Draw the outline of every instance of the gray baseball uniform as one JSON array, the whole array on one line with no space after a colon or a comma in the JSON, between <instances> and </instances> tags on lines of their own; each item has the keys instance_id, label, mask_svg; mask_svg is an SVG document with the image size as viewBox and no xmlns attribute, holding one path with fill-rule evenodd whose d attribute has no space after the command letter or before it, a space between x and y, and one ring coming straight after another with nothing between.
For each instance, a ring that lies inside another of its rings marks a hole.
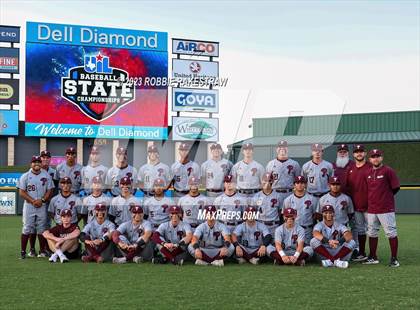
<instances>
[{"instance_id":1,"label":"gray baseball uniform","mask_svg":"<svg viewBox=\"0 0 420 310\"><path fill-rule=\"evenodd\" d=\"M143 182L145 191L152 191L154 182L156 178L161 178L165 180L168 185L172 178L169 166L163 163L159 162L158 164L154 165L150 164L146 164L141 167L138 172L138 181Z\"/></svg>"},{"instance_id":2,"label":"gray baseball uniform","mask_svg":"<svg viewBox=\"0 0 420 310\"><path fill-rule=\"evenodd\" d=\"M258 211L258 221L263 223L269 228L270 234L274 235L275 229L279 226L280 222L279 213L281 212L282 204L281 198L279 193L273 190L270 194L266 195L263 191L258 192L253 196L251 201L251 205L256 206Z\"/></svg>"},{"instance_id":3,"label":"gray baseball uniform","mask_svg":"<svg viewBox=\"0 0 420 310\"><path fill-rule=\"evenodd\" d=\"M192 233L192 230L189 224L182 221L180 221L178 225L175 227L173 225L170 221L162 223L158 228L157 231L158 232L165 242L169 242L174 244L178 244L186 235L188 233Z\"/></svg>"},{"instance_id":4,"label":"gray baseball uniform","mask_svg":"<svg viewBox=\"0 0 420 310\"><path fill-rule=\"evenodd\" d=\"M272 186L273 189L285 189L292 190L294 186L294 177L301 175L301 168L298 162L289 158L285 161L281 161L276 158L272 160L268 163L266 167L266 171L272 173L274 180Z\"/></svg>"},{"instance_id":5,"label":"gray baseball uniform","mask_svg":"<svg viewBox=\"0 0 420 310\"><path fill-rule=\"evenodd\" d=\"M243 222L243 223L239 225L235 228L233 232L238 238L241 247L245 250L250 254L260 247L263 243L263 238L270 234L268 228L264 224L259 222L255 222L255 225L250 226L247 222Z\"/></svg>"},{"instance_id":6,"label":"gray baseball uniform","mask_svg":"<svg viewBox=\"0 0 420 310\"><path fill-rule=\"evenodd\" d=\"M100 177L103 183L105 183L108 170L108 168L103 165L99 165L95 167L88 165L83 167L81 171L82 179L82 189L87 193L85 194L90 195L92 191L92 181L95 176L96 176Z\"/></svg>"},{"instance_id":7,"label":"gray baseball uniform","mask_svg":"<svg viewBox=\"0 0 420 310\"><path fill-rule=\"evenodd\" d=\"M198 164L193 161L190 161L185 164L183 164L178 161L171 165L171 174L173 175L174 183L174 189L178 191L189 191L188 181L190 177L194 176L200 180L200 168Z\"/></svg>"},{"instance_id":8,"label":"gray baseball uniform","mask_svg":"<svg viewBox=\"0 0 420 310\"><path fill-rule=\"evenodd\" d=\"M306 238L305 234L305 230L300 226L296 224L291 229L287 228L285 223L276 229L274 237L275 242L278 242L282 244L282 248L286 255L290 256L294 255L298 247L298 243L303 241L304 243ZM311 247L307 246L302 249L310 256L314 255ZM269 255L277 249L273 246L270 246L266 249Z\"/></svg>"},{"instance_id":9,"label":"gray baseball uniform","mask_svg":"<svg viewBox=\"0 0 420 310\"><path fill-rule=\"evenodd\" d=\"M328 179L333 175L333 166L330 162L323 160L318 164L315 163L311 160L304 164L302 168L302 173L306 178L308 182L307 185L307 191L311 194L323 194L329 191Z\"/></svg>"},{"instance_id":10,"label":"gray baseball uniform","mask_svg":"<svg viewBox=\"0 0 420 310\"><path fill-rule=\"evenodd\" d=\"M109 207L111 202L111 198L102 193L100 196L96 197L92 194L88 196L83 198L82 203L82 205L80 213L88 216L87 222L90 223L94 218L94 209L96 205L100 203L106 205L109 210Z\"/></svg>"},{"instance_id":11,"label":"gray baseball uniform","mask_svg":"<svg viewBox=\"0 0 420 310\"><path fill-rule=\"evenodd\" d=\"M354 213L354 209L352 201L350 197L345 194L341 193L339 196L335 197L329 192L319 199L317 210L318 213L321 213L322 207L326 205L331 205L334 207L335 215L334 220L338 223L343 225L347 225L349 221L349 215Z\"/></svg>"},{"instance_id":12,"label":"gray baseball uniform","mask_svg":"<svg viewBox=\"0 0 420 310\"><path fill-rule=\"evenodd\" d=\"M135 226L131 220L124 222L116 229L121 234L120 236L120 240L124 242L129 244L133 244L137 242L140 237L143 236L146 231L148 231L152 232L152 227L150 222L146 220L143 220L140 224L136 225Z\"/></svg>"},{"instance_id":13,"label":"gray baseball uniform","mask_svg":"<svg viewBox=\"0 0 420 310\"><path fill-rule=\"evenodd\" d=\"M234 165L232 168L231 173L235 180L237 185L237 189L261 189L261 179L265 171L264 167L259 163L254 160L247 164L242 160Z\"/></svg>"},{"instance_id":14,"label":"gray baseball uniform","mask_svg":"<svg viewBox=\"0 0 420 310\"><path fill-rule=\"evenodd\" d=\"M48 167L48 170L42 169L47 172L54 181L54 179L56 174L56 170L54 168L50 167Z\"/></svg>"},{"instance_id":15,"label":"gray baseball uniform","mask_svg":"<svg viewBox=\"0 0 420 310\"><path fill-rule=\"evenodd\" d=\"M68 177L71 179L72 184L71 191L74 193L78 193L81 187L82 181L81 175L81 171L83 167L80 164L76 163L72 166L68 166L66 162L62 162L56 167L55 180L60 180L61 178Z\"/></svg>"},{"instance_id":16,"label":"gray baseball uniform","mask_svg":"<svg viewBox=\"0 0 420 310\"><path fill-rule=\"evenodd\" d=\"M115 218L115 224L119 226L120 225L125 222L130 221L132 216L131 217L130 207L136 205L141 205L142 201L138 198L132 195L128 198L125 198L121 196L114 197L111 202L111 204L109 210L109 215L114 216Z\"/></svg>"},{"instance_id":17,"label":"gray baseball uniform","mask_svg":"<svg viewBox=\"0 0 420 310\"><path fill-rule=\"evenodd\" d=\"M121 191L119 184L121 178L125 177L129 177L134 185L134 183L137 179L137 170L133 166L129 165L128 166L122 169L118 167L115 166L109 169L106 176L106 183L107 189L110 189L113 196L117 196L120 195Z\"/></svg>"},{"instance_id":18,"label":"gray baseball uniform","mask_svg":"<svg viewBox=\"0 0 420 310\"><path fill-rule=\"evenodd\" d=\"M218 210L222 210L225 212L230 213L231 218L226 218L225 220L221 220L228 228L231 233L236 226L242 222L242 218L243 212L247 204L247 197L241 194L237 193L230 196L224 193L222 195L214 199L214 204Z\"/></svg>"},{"instance_id":19,"label":"gray baseball uniform","mask_svg":"<svg viewBox=\"0 0 420 310\"><path fill-rule=\"evenodd\" d=\"M72 216L71 223L77 224L78 220L78 216L81 212L82 203L79 197L74 194L70 194L70 195L66 197L59 193L51 199L50 204L49 202L48 212L54 214L54 220L56 224L61 224L61 211L67 209L71 210Z\"/></svg>"},{"instance_id":20,"label":"gray baseball uniform","mask_svg":"<svg viewBox=\"0 0 420 310\"><path fill-rule=\"evenodd\" d=\"M161 224L165 222L169 221L169 216L168 212L170 205L174 205L174 201L168 197L163 197L159 200L154 197L149 197L144 202L144 213L149 215L148 219L151 223L153 228L157 228Z\"/></svg>"},{"instance_id":21,"label":"gray baseball uniform","mask_svg":"<svg viewBox=\"0 0 420 310\"><path fill-rule=\"evenodd\" d=\"M233 166L231 162L223 158L221 160L217 161L210 159L204 162L201 166L201 176L205 178L205 185L206 189L224 191L224 177L229 174Z\"/></svg>"},{"instance_id":22,"label":"gray baseball uniform","mask_svg":"<svg viewBox=\"0 0 420 310\"><path fill-rule=\"evenodd\" d=\"M83 232L89 236L91 240L101 239L104 235L110 232L112 233L115 229L115 225L110 221L109 220L105 220L102 224L99 224L96 219L94 219L83 228L82 232Z\"/></svg>"},{"instance_id":23,"label":"gray baseball uniform","mask_svg":"<svg viewBox=\"0 0 420 310\"><path fill-rule=\"evenodd\" d=\"M178 204L183 210L183 221L189 224L194 230L197 226L203 222L203 220L198 220L199 210L203 210L205 206L209 204L209 201L207 197L201 194L194 197L188 194L179 199Z\"/></svg>"}]
</instances>

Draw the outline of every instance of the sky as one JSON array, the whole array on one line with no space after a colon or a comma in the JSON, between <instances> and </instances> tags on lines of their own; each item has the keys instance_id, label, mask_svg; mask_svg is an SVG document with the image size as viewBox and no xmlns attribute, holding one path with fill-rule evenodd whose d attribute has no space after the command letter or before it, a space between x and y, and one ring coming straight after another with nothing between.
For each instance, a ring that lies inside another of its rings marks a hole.
<instances>
[{"instance_id":1,"label":"sky","mask_svg":"<svg viewBox=\"0 0 420 310\"><path fill-rule=\"evenodd\" d=\"M25 21L50 22L161 31L168 32L169 38L176 37L220 42L220 76L229 78L228 86L220 90L219 136L223 147L236 141L252 136L252 118L297 115L311 115L413 110L420 110L420 1L197 1L12 1L0 0L0 24L22 25L22 38L25 38ZM24 99L24 85L22 80L20 97ZM20 59L24 59L24 51L22 47ZM24 103L20 115L24 117Z\"/></svg>"}]
</instances>

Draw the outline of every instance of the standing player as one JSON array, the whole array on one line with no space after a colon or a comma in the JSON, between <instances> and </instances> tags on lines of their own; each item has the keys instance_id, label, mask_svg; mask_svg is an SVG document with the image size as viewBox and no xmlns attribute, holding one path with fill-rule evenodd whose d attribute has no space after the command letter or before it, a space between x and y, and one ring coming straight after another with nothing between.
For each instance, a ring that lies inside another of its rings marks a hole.
<instances>
[{"instance_id":1,"label":"standing player","mask_svg":"<svg viewBox=\"0 0 420 310\"><path fill-rule=\"evenodd\" d=\"M285 208L283 214L285 223L276 229L275 234L275 246L269 245L267 249L268 254L273 258L275 263L282 265L293 265L304 266L307 260L313 255L313 249L309 246L305 246L305 230L294 222L297 216L297 211L292 208Z\"/></svg>"},{"instance_id":2,"label":"standing player","mask_svg":"<svg viewBox=\"0 0 420 310\"><path fill-rule=\"evenodd\" d=\"M155 196L145 199L144 204L144 210L147 215L152 227L154 231L163 223L169 221L169 206L174 205L174 201L170 198L164 196L164 192L166 188L166 183L164 179L160 178L156 178L154 181L154 185L152 189Z\"/></svg>"},{"instance_id":3,"label":"standing player","mask_svg":"<svg viewBox=\"0 0 420 310\"><path fill-rule=\"evenodd\" d=\"M234 165L232 169L231 174L234 178L235 182L237 186L238 192L246 196L250 200L254 194L261 190L261 178L265 171L263 166L259 163L253 160L253 145L250 143L246 143L242 145L243 159Z\"/></svg>"},{"instance_id":4,"label":"standing player","mask_svg":"<svg viewBox=\"0 0 420 310\"><path fill-rule=\"evenodd\" d=\"M355 244L350 231L346 226L339 224L334 220L334 207L330 205L324 205L322 211L323 221L315 225L313 233L314 238L310 242L312 248L321 260L323 267L329 267L348 268L348 261L355 246Z\"/></svg>"},{"instance_id":5,"label":"standing player","mask_svg":"<svg viewBox=\"0 0 420 310\"><path fill-rule=\"evenodd\" d=\"M132 182L131 178L127 177L123 177L119 182L120 190L120 195L112 199L108 214L111 221L117 226L121 225L121 224L130 220L132 216L130 212L132 207L136 205L141 206L142 202L139 198L135 197L132 193ZM143 208L142 211L143 214Z\"/></svg>"},{"instance_id":6,"label":"standing player","mask_svg":"<svg viewBox=\"0 0 420 310\"><path fill-rule=\"evenodd\" d=\"M282 140L278 142L277 149L277 157L269 162L266 167L266 171L272 173L273 177L273 182L272 187L275 191L279 193L281 198L279 202L282 207L284 199L292 193L294 182L295 177L301 175L301 168L298 162L288 157L288 146L287 141Z\"/></svg>"},{"instance_id":7,"label":"standing player","mask_svg":"<svg viewBox=\"0 0 420 310\"><path fill-rule=\"evenodd\" d=\"M347 144L340 144L337 148L337 157L335 163L333 163L334 176L338 177L340 181L341 185L341 188L342 192L346 192L346 178L347 170L354 165L354 163L349 157L349 149Z\"/></svg>"},{"instance_id":8,"label":"standing player","mask_svg":"<svg viewBox=\"0 0 420 310\"><path fill-rule=\"evenodd\" d=\"M305 235L305 245L309 245L312 235L314 224L316 217L317 207L315 198L311 195L306 192L306 186L307 182L304 176L297 176L294 181L294 193L286 198L283 204L283 210L290 208L294 208L297 212L297 216L295 220L296 224L300 226L304 229Z\"/></svg>"},{"instance_id":9,"label":"standing player","mask_svg":"<svg viewBox=\"0 0 420 310\"><path fill-rule=\"evenodd\" d=\"M226 159L222 158L222 153L223 153L221 145L217 143L210 146L211 154L211 159L204 162L201 166L201 170L202 184L205 185L207 198L208 197L214 198L219 196L223 193L224 189L224 177L229 174L232 168L233 164Z\"/></svg>"},{"instance_id":10,"label":"standing player","mask_svg":"<svg viewBox=\"0 0 420 310\"><path fill-rule=\"evenodd\" d=\"M92 193L93 181L94 177L99 177L104 184L107 176L108 168L101 164L100 149L96 146L92 146L91 151L89 157L89 162L87 166L83 167L81 171L82 179L82 187L84 191L86 196L90 195Z\"/></svg>"},{"instance_id":11,"label":"standing player","mask_svg":"<svg viewBox=\"0 0 420 310\"><path fill-rule=\"evenodd\" d=\"M187 259L188 255L187 248L192 238L192 231L190 226L186 223L182 222L182 211L180 207L172 205L174 206L169 207L170 221L161 224L152 236L152 239L163 258L154 258L152 263L163 263L170 262L176 265L183 265L184 260Z\"/></svg>"},{"instance_id":12,"label":"standing player","mask_svg":"<svg viewBox=\"0 0 420 310\"><path fill-rule=\"evenodd\" d=\"M60 184L60 191L57 195L52 198L49 204L48 211L50 218L54 220L56 224L61 224L61 211L67 209L71 211L72 215L71 224L77 224L81 217L80 212L82 203L79 197L71 192L72 185L70 177L65 177L60 179L59 186Z\"/></svg>"},{"instance_id":13,"label":"standing player","mask_svg":"<svg viewBox=\"0 0 420 310\"><path fill-rule=\"evenodd\" d=\"M56 168L55 180L58 182L62 178L66 177L70 178L72 186L70 191L73 193L78 194L80 190L82 182L81 175L81 171L83 167L76 161L77 157L77 153L75 147L70 147L66 149L65 157L66 155L66 161L59 164Z\"/></svg>"},{"instance_id":14,"label":"standing player","mask_svg":"<svg viewBox=\"0 0 420 310\"><path fill-rule=\"evenodd\" d=\"M52 154L48 151L46 150L42 151L41 151L40 155L42 162L42 163L41 167L49 174L52 179L54 179L56 172L56 171L54 168L50 167L51 155Z\"/></svg>"},{"instance_id":15,"label":"standing player","mask_svg":"<svg viewBox=\"0 0 420 310\"><path fill-rule=\"evenodd\" d=\"M173 177L172 181L174 189L174 195L175 199L182 197L189 192L188 185L188 181L190 177L195 177L200 179L200 169L199 165L195 162L189 159L189 155L190 147L187 143L181 143L178 148L180 157L180 160L171 165L171 173Z\"/></svg>"},{"instance_id":16,"label":"standing player","mask_svg":"<svg viewBox=\"0 0 420 310\"><path fill-rule=\"evenodd\" d=\"M255 220L257 213L257 209L253 206L248 206L245 210L244 214L245 222L237 226L232 233L232 243L235 248L235 257L240 265L241 264L248 262L254 265L257 265L262 257L265 257L267 249L271 241L272 237L267 227L263 224Z\"/></svg>"},{"instance_id":17,"label":"standing player","mask_svg":"<svg viewBox=\"0 0 420 310\"><path fill-rule=\"evenodd\" d=\"M272 184L274 180L273 175L269 172L265 172L262 178L262 190L253 196L251 205L256 207L258 211L258 221L263 223L264 225L268 227L271 236L274 236L275 229L281 224L280 219L281 210L282 206L281 202L282 198L281 194L277 192L272 189Z\"/></svg>"},{"instance_id":18,"label":"standing player","mask_svg":"<svg viewBox=\"0 0 420 310\"><path fill-rule=\"evenodd\" d=\"M42 235L42 234L47 228L48 220L46 208L47 208L46 204L51 197L54 186L51 178L46 171L41 169L41 157L37 156L33 156L31 160L31 169L20 177L17 187L19 190L19 195L24 199L23 212L23 227L21 237L21 257L22 259L26 258L26 249L29 238L31 234L38 234L38 238L40 243L40 253L46 253L47 249L46 241ZM34 236L30 251L30 257L36 257L35 247L35 236Z\"/></svg>"},{"instance_id":19,"label":"standing player","mask_svg":"<svg viewBox=\"0 0 420 310\"><path fill-rule=\"evenodd\" d=\"M193 232L197 226L204 221L199 219L199 213L201 209L203 211L205 206L209 204L209 200L206 196L202 195L199 191L199 186L200 180L193 176L188 181L189 190L188 194L182 197L178 201L178 206L182 207L183 215L183 221L191 226Z\"/></svg>"},{"instance_id":20,"label":"standing player","mask_svg":"<svg viewBox=\"0 0 420 310\"><path fill-rule=\"evenodd\" d=\"M127 149L123 147L118 147L116 151L116 155L117 161L116 165L109 169L106 176L106 183L107 187L112 195L112 196L117 197L121 192L121 188L119 184L120 180L125 177L129 178L132 185L137 179L137 170L132 166L128 164L127 157Z\"/></svg>"},{"instance_id":21,"label":"standing player","mask_svg":"<svg viewBox=\"0 0 420 310\"><path fill-rule=\"evenodd\" d=\"M370 163L366 162L366 157L365 146L358 144L353 147L353 155L355 162L353 166L351 166L347 172L346 183L347 194L349 194L353 202L355 210L355 228L358 235L353 238L357 238L359 250L358 256L353 259L355 261L365 261L367 258L365 248L366 242L367 222L368 199L366 177L371 167Z\"/></svg>"},{"instance_id":22,"label":"standing player","mask_svg":"<svg viewBox=\"0 0 420 310\"><path fill-rule=\"evenodd\" d=\"M395 202L394 195L400 190L400 184L397 175L393 169L383 164L383 155L382 150L374 149L369 152L369 159L372 166L369 171L366 179L368 196L368 230L370 254L368 259L364 264L375 264L379 263L377 256L378 235L380 226L382 226L389 241L391 253L390 267L400 267L397 257L398 247L398 241L395 214Z\"/></svg>"},{"instance_id":23,"label":"standing player","mask_svg":"<svg viewBox=\"0 0 420 310\"><path fill-rule=\"evenodd\" d=\"M131 261L138 264L146 260L152 260L153 248L152 244L149 240L152 234L152 229L150 223L143 218L144 214L141 206L136 205L131 208L132 219L123 223L113 232L112 237L113 242L115 243L119 251L123 256L113 258L113 263L122 264Z\"/></svg>"},{"instance_id":24,"label":"standing player","mask_svg":"<svg viewBox=\"0 0 420 310\"><path fill-rule=\"evenodd\" d=\"M59 224L52 228L48 230L44 231L43 236L47 239L50 250L54 253L52 255L49 259L50 262L55 263L59 258L61 263L65 263L69 261L69 259L75 259L79 257L80 253L80 245L78 241L78 238L80 234L80 231L77 225L71 223L72 214L69 209L63 209L60 214L61 218L60 220L61 224Z\"/></svg>"},{"instance_id":25,"label":"standing player","mask_svg":"<svg viewBox=\"0 0 420 310\"><path fill-rule=\"evenodd\" d=\"M234 246L231 244L230 233L226 226L215 219L217 210L214 205L207 205L205 209L206 222L199 225L195 231L191 242L188 248L189 253L196 259L195 264L198 265L203 265L224 266L224 259L230 257L234 251Z\"/></svg>"},{"instance_id":26,"label":"standing player","mask_svg":"<svg viewBox=\"0 0 420 310\"><path fill-rule=\"evenodd\" d=\"M106 205L108 211L112 199L103 192L103 180L100 176L96 176L92 178L92 193L88 196L83 198L80 212L84 220L85 224L91 222L94 218L94 210L97 204L101 204Z\"/></svg>"},{"instance_id":27,"label":"standing player","mask_svg":"<svg viewBox=\"0 0 420 310\"><path fill-rule=\"evenodd\" d=\"M145 197L152 197L153 193L154 181L158 178L164 180L165 184L169 184L171 180L170 172L170 168L165 164L160 162L160 159L158 149L155 145L148 146L148 158L149 162L144 165L139 169L138 176L138 183L139 189L143 192Z\"/></svg>"},{"instance_id":28,"label":"standing player","mask_svg":"<svg viewBox=\"0 0 420 310\"><path fill-rule=\"evenodd\" d=\"M230 234L234 230L236 226L242 223L242 215L245 208L248 205L247 198L236 191L236 184L232 175L225 176L224 184L225 190L223 194L215 199L214 202L216 209L221 210L226 213L225 217L221 218L220 221L224 223L227 227Z\"/></svg>"},{"instance_id":29,"label":"standing player","mask_svg":"<svg viewBox=\"0 0 420 310\"><path fill-rule=\"evenodd\" d=\"M94 211L95 212L94 219L85 226L80 235L80 240L84 243L87 255L82 256L82 261L86 263L94 261L101 264L105 260L111 260L112 256L112 244L111 240L113 231L115 230L115 226L113 223L106 219L107 205L99 203L95 206Z\"/></svg>"},{"instance_id":30,"label":"standing player","mask_svg":"<svg viewBox=\"0 0 420 310\"><path fill-rule=\"evenodd\" d=\"M302 168L302 172L303 176L307 179L307 192L315 197L315 204L317 204L320 197L324 195L329 191L328 182L329 177L333 175L333 167L331 163L327 161L322 159L323 153L323 148L321 144L314 144L311 146L312 154L312 160L304 164Z\"/></svg>"}]
</instances>

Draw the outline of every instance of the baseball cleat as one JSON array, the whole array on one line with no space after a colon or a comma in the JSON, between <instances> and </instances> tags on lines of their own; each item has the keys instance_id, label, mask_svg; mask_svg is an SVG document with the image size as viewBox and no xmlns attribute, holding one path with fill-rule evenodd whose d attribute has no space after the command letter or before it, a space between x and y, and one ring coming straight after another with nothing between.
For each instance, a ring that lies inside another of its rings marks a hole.
<instances>
[{"instance_id":1,"label":"baseball cleat","mask_svg":"<svg viewBox=\"0 0 420 310\"><path fill-rule=\"evenodd\" d=\"M363 264L368 265L375 264L379 264L379 260L376 258L368 257L367 260L362 263Z\"/></svg>"},{"instance_id":2,"label":"baseball cleat","mask_svg":"<svg viewBox=\"0 0 420 310\"><path fill-rule=\"evenodd\" d=\"M163 257L155 257L153 258L152 259L152 264L165 264L167 262L165 258Z\"/></svg>"},{"instance_id":3,"label":"baseball cleat","mask_svg":"<svg viewBox=\"0 0 420 310\"><path fill-rule=\"evenodd\" d=\"M303 259L299 260L296 262L297 267L298 266L304 267L306 264L305 260Z\"/></svg>"},{"instance_id":4,"label":"baseball cleat","mask_svg":"<svg viewBox=\"0 0 420 310\"><path fill-rule=\"evenodd\" d=\"M249 262L254 265L258 265L259 264L259 260L261 259L254 257L250 259Z\"/></svg>"},{"instance_id":5,"label":"baseball cleat","mask_svg":"<svg viewBox=\"0 0 420 310\"><path fill-rule=\"evenodd\" d=\"M182 266L184 262L184 259L179 259L178 261L174 261L174 264L180 266Z\"/></svg>"},{"instance_id":6,"label":"baseball cleat","mask_svg":"<svg viewBox=\"0 0 420 310\"><path fill-rule=\"evenodd\" d=\"M49 257L48 253L44 252L40 252L37 257L40 258L48 258Z\"/></svg>"},{"instance_id":7,"label":"baseball cleat","mask_svg":"<svg viewBox=\"0 0 420 310\"><path fill-rule=\"evenodd\" d=\"M58 255L55 253L52 255L51 256L49 259L49 262L54 263L56 263L58 258Z\"/></svg>"},{"instance_id":8,"label":"baseball cleat","mask_svg":"<svg viewBox=\"0 0 420 310\"><path fill-rule=\"evenodd\" d=\"M61 263L65 263L69 262L69 260L64 254L59 256L60 260Z\"/></svg>"},{"instance_id":9,"label":"baseball cleat","mask_svg":"<svg viewBox=\"0 0 420 310\"><path fill-rule=\"evenodd\" d=\"M211 264L211 265L220 267L224 266L224 262L221 258L220 260L214 260Z\"/></svg>"},{"instance_id":10,"label":"baseball cleat","mask_svg":"<svg viewBox=\"0 0 420 310\"><path fill-rule=\"evenodd\" d=\"M367 260L368 258L367 256L363 255L359 255L356 257L352 258L352 261L357 262L363 262Z\"/></svg>"},{"instance_id":11,"label":"baseball cleat","mask_svg":"<svg viewBox=\"0 0 420 310\"><path fill-rule=\"evenodd\" d=\"M26 252L25 251L21 251L20 258L21 259L25 259L26 257Z\"/></svg>"},{"instance_id":12,"label":"baseball cleat","mask_svg":"<svg viewBox=\"0 0 420 310\"><path fill-rule=\"evenodd\" d=\"M334 264L331 260L327 259L321 261L323 267L327 268L329 267L333 267L334 265Z\"/></svg>"},{"instance_id":13,"label":"baseball cleat","mask_svg":"<svg viewBox=\"0 0 420 310\"><path fill-rule=\"evenodd\" d=\"M88 255L83 255L81 258L82 262L87 263L93 261L93 257Z\"/></svg>"},{"instance_id":14,"label":"baseball cleat","mask_svg":"<svg viewBox=\"0 0 420 310\"><path fill-rule=\"evenodd\" d=\"M246 260L244 258L240 257L241 258L237 258L238 264L245 264L246 262Z\"/></svg>"},{"instance_id":15,"label":"baseball cleat","mask_svg":"<svg viewBox=\"0 0 420 310\"><path fill-rule=\"evenodd\" d=\"M114 257L112 262L116 264L125 264L127 261L125 257Z\"/></svg>"},{"instance_id":16,"label":"baseball cleat","mask_svg":"<svg viewBox=\"0 0 420 310\"><path fill-rule=\"evenodd\" d=\"M30 258L34 258L37 257L37 254L35 250L33 249L31 249L27 256Z\"/></svg>"},{"instance_id":17,"label":"baseball cleat","mask_svg":"<svg viewBox=\"0 0 420 310\"><path fill-rule=\"evenodd\" d=\"M339 259L338 259L334 261L334 266L338 268L342 268L343 269L348 268L348 264L349 265L347 261L343 261Z\"/></svg>"},{"instance_id":18,"label":"baseball cleat","mask_svg":"<svg viewBox=\"0 0 420 310\"><path fill-rule=\"evenodd\" d=\"M208 265L208 263L200 259L196 259L195 264L196 265L204 265L202 266L207 265Z\"/></svg>"},{"instance_id":19,"label":"baseball cleat","mask_svg":"<svg viewBox=\"0 0 420 310\"><path fill-rule=\"evenodd\" d=\"M137 264L139 264L143 262L144 261L142 257L138 256L136 256L133 258L133 262Z\"/></svg>"},{"instance_id":20,"label":"baseball cleat","mask_svg":"<svg viewBox=\"0 0 420 310\"><path fill-rule=\"evenodd\" d=\"M389 264L389 267L391 267L395 268L400 266L400 265L399 261L395 258L391 258L391 260Z\"/></svg>"}]
</instances>

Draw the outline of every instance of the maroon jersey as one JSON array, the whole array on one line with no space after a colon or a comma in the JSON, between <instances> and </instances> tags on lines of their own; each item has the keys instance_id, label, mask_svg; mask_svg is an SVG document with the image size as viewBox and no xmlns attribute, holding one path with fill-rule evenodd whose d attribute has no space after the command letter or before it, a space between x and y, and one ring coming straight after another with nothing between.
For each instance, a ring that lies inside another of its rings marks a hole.
<instances>
[{"instance_id":1,"label":"maroon jersey","mask_svg":"<svg viewBox=\"0 0 420 310\"><path fill-rule=\"evenodd\" d=\"M351 160L349 160L345 167L338 167L335 162L331 164L333 164L333 166L334 176L338 177L341 183L341 190L342 192L346 192L347 190L347 183L346 176L349 169L355 165L355 163Z\"/></svg>"},{"instance_id":2,"label":"maroon jersey","mask_svg":"<svg viewBox=\"0 0 420 310\"><path fill-rule=\"evenodd\" d=\"M393 169L384 165L379 168L375 169L371 168L368 172L367 178L368 202L368 213L379 214L384 213L395 212L395 203L393 190L399 188L400 184L395 172Z\"/></svg>"},{"instance_id":3,"label":"maroon jersey","mask_svg":"<svg viewBox=\"0 0 420 310\"><path fill-rule=\"evenodd\" d=\"M75 224L71 224L69 227L65 228L64 227L61 223L60 225L57 225L49 230L49 232L53 234L55 237L60 238L66 237L68 235L78 228L79 227Z\"/></svg>"},{"instance_id":4,"label":"maroon jersey","mask_svg":"<svg viewBox=\"0 0 420 310\"><path fill-rule=\"evenodd\" d=\"M371 168L371 164L366 162L363 166L357 168L354 162L348 169L346 176L346 188L345 193L349 195L352 199L355 211L362 212L366 212L368 208L368 201L367 184L366 179L369 172Z\"/></svg>"}]
</instances>

